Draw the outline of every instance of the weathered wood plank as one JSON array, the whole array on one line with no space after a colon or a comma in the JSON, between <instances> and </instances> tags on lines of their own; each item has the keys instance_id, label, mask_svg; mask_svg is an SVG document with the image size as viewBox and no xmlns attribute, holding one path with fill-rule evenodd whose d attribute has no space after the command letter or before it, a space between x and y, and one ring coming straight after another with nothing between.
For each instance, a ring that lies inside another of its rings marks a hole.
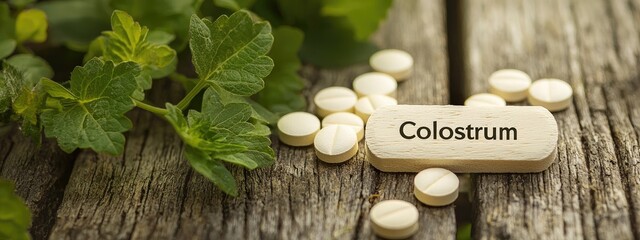
<instances>
[{"instance_id":1,"label":"weathered wood plank","mask_svg":"<svg viewBox=\"0 0 640 240\"><path fill-rule=\"evenodd\" d=\"M412 174L390 174L378 172L365 161L363 149L354 159L339 165L330 165L317 161L312 148L293 148L281 144L274 138L274 147L277 152L277 163L272 167L251 171L235 168L233 172L239 182L240 193L237 199L224 195L200 175L191 171L181 153L181 142L167 124L149 114L136 112L134 118L136 129L129 133L125 154L120 157L110 157L82 151L76 162L50 239L200 238L223 239L350 239L373 238L368 222L368 211L373 204L381 199L402 199L417 203L412 194ZM413 78L400 85L398 92L399 103L444 104L448 103L447 66L444 5L442 0L421 0L417 1L396 1L388 20L375 38L382 48L399 48L408 50L415 56L416 70ZM441 208L430 208L419 205L422 228L416 239L451 239L455 237L455 219L453 206ZM308 67L303 72L311 83L306 93L310 101L314 93L325 87L333 85L349 86L354 76L371 70L365 66L357 66L342 70L321 70Z\"/></svg>"},{"instance_id":2,"label":"weathered wood plank","mask_svg":"<svg viewBox=\"0 0 640 240\"><path fill-rule=\"evenodd\" d=\"M15 184L17 194L24 199L32 214L32 226L30 230L32 236L36 239L43 239L47 237L53 225L57 208L62 200L65 186L73 164L74 156L66 154L58 148L54 142L46 141L39 149L34 142L17 131L12 131L4 138L0 140L0 177L10 180Z\"/></svg>"},{"instance_id":3,"label":"weathered wood plank","mask_svg":"<svg viewBox=\"0 0 640 240\"><path fill-rule=\"evenodd\" d=\"M534 78L553 77L567 80L574 88L574 103L568 110L554 114L560 130L558 159L547 171L537 174L480 174L475 176L475 189L473 197L475 208L474 237L482 239L508 238L521 239L572 239L577 238L598 239L629 239L640 236L640 229L637 225L640 216L638 132L639 88L638 67L640 52L640 29L637 23L640 16L637 1L496 1L464 1L465 66L469 93L488 91L486 79L493 71L503 68L518 68L527 72Z\"/></svg>"}]
</instances>

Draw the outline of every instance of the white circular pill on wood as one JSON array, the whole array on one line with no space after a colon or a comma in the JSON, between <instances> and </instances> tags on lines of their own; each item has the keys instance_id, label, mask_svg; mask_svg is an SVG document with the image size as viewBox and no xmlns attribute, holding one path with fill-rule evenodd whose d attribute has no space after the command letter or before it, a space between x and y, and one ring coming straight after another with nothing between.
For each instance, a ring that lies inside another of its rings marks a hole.
<instances>
[{"instance_id":1,"label":"white circular pill on wood","mask_svg":"<svg viewBox=\"0 0 640 240\"><path fill-rule=\"evenodd\" d=\"M532 105L542 106L552 112L563 110L569 107L572 101L573 90L571 86L564 81L557 79L542 79L535 81L529 89L528 101Z\"/></svg>"},{"instance_id":2,"label":"white circular pill on wood","mask_svg":"<svg viewBox=\"0 0 640 240\"><path fill-rule=\"evenodd\" d=\"M464 104L465 106L480 107L502 106L506 106L506 101L502 98L499 96L493 94L485 93L479 93L481 94L476 94L471 96L466 100Z\"/></svg>"},{"instance_id":3,"label":"white circular pill on wood","mask_svg":"<svg viewBox=\"0 0 640 240\"><path fill-rule=\"evenodd\" d=\"M316 112L320 117L324 117L332 113L339 112L353 112L354 106L358 99L356 94L350 89L343 87L329 87L319 91L314 98L314 102L316 106Z\"/></svg>"},{"instance_id":4,"label":"white circular pill on wood","mask_svg":"<svg viewBox=\"0 0 640 240\"><path fill-rule=\"evenodd\" d=\"M515 102L523 100L527 98L527 91L531 85L531 79L528 74L522 71L514 69L505 69L494 72L489 78L490 92L501 97L508 102Z\"/></svg>"},{"instance_id":5,"label":"white circular pill on wood","mask_svg":"<svg viewBox=\"0 0 640 240\"><path fill-rule=\"evenodd\" d=\"M408 202L400 200L386 200L378 203L372 207L369 214L370 216L371 227L375 234L381 237L389 239L402 239L407 238L413 235L417 232L419 225L418 221L419 219L419 213L417 208L412 204Z\"/></svg>"},{"instance_id":6,"label":"white circular pill on wood","mask_svg":"<svg viewBox=\"0 0 640 240\"><path fill-rule=\"evenodd\" d=\"M346 161L355 156L358 150L357 137L356 132L351 127L342 125L330 125L320 130L316 135L314 141L314 145L316 154L319 159L325 162L332 163L338 163Z\"/></svg>"},{"instance_id":7,"label":"white circular pill on wood","mask_svg":"<svg viewBox=\"0 0 640 240\"><path fill-rule=\"evenodd\" d=\"M384 106L393 105L397 105L397 100L391 97L384 95L370 95L365 97L360 98L357 102L355 108L356 115L362 118L362 120L366 123L369 117L374 113L376 109Z\"/></svg>"},{"instance_id":8,"label":"white circular pill on wood","mask_svg":"<svg viewBox=\"0 0 640 240\"><path fill-rule=\"evenodd\" d=\"M414 179L414 196L421 202L430 206L444 206L452 203L458 198L459 179L454 173L446 169L440 168L429 168L418 173Z\"/></svg>"},{"instance_id":9,"label":"white circular pill on wood","mask_svg":"<svg viewBox=\"0 0 640 240\"><path fill-rule=\"evenodd\" d=\"M385 49L377 52L371 56L369 62L371 67L376 71L385 73L390 75L398 81L403 81L411 75L413 67L414 61L411 55L404 51L396 49Z\"/></svg>"},{"instance_id":10,"label":"white circular pill on wood","mask_svg":"<svg viewBox=\"0 0 640 240\"><path fill-rule=\"evenodd\" d=\"M363 139L364 135L364 123L362 119L358 116L352 113L342 112L337 112L339 113L334 113L327 116L322 120L322 126L323 128L327 127L331 125L340 125L347 126L353 129L356 133L358 142Z\"/></svg>"},{"instance_id":11,"label":"white circular pill on wood","mask_svg":"<svg viewBox=\"0 0 640 240\"><path fill-rule=\"evenodd\" d=\"M320 130L320 120L315 116L309 113L303 112L292 112L281 117L277 123L279 139L284 143L291 146L307 146L313 144L316 133Z\"/></svg>"},{"instance_id":12,"label":"white circular pill on wood","mask_svg":"<svg viewBox=\"0 0 640 240\"><path fill-rule=\"evenodd\" d=\"M353 82L353 88L360 98L361 97L376 94L382 95L386 95L394 98L396 94L397 84L396 80L388 74L376 72L369 72L361 75L355 78Z\"/></svg>"}]
</instances>

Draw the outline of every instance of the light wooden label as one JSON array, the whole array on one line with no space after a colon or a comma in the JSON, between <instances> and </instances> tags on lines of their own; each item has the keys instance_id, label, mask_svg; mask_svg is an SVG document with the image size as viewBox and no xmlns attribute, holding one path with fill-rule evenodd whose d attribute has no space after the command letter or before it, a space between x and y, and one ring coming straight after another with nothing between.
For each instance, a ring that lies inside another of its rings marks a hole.
<instances>
[{"instance_id":1,"label":"light wooden label","mask_svg":"<svg viewBox=\"0 0 640 240\"><path fill-rule=\"evenodd\" d=\"M366 127L366 135L367 159L373 166L382 171L393 172L417 172L429 167L441 167L457 172L537 172L545 170L555 159L558 134L557 124L552 114L543 107L530 106L481 107L411 105L394 105L380 108L370 117Z\"/></svg>"}]
</instances>

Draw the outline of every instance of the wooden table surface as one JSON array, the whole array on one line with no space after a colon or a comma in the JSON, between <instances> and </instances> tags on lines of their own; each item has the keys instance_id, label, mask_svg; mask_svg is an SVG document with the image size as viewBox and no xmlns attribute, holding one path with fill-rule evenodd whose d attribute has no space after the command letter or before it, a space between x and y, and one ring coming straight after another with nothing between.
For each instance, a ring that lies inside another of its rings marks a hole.
<instances>
[{"instance_id":1,"label":"wooden table surface","mask_svg":"<svg viewBox=\"0 0 640 240\"><path fill-rule=\"evenodd\" d=\"M412 53L415 60L415 71L412 77L398 86L399 104L444 104L459 103L469 94L487 91L486 79L493 71L504 68L516 68L526 71L535 79L549 77L564 79L574 87L573 105L565 111L554 114L559 126L558 158L547 171L533 174L473 174L468 199L446 207L434 208L418 204L412 194L412 173L380 173L365 161L362 142L358 156L344 164L332 165L317 161L312 148L294 148L280 144L276 138L272 138L278 161L272 167L251 171L235 168L233 172L239 182L240 195L235 198L226 196L200 175L192 171L182 153L182 143L168 124L148 113L135 111L130 115L136 126L128 135L125 154L113 157L86 151L65 154L50 140L39 149L17 132L0 140L0 176L15 181L18 194L26 200L34 216L32 234L35 239L267 239L373 239L367 215L373 204L385 199L403 199L416 204L420 212L420 231L413 239L454 239L458 226L466 219L472 222L474 239L625 239L640 238L640 0L617 1L597 0L455 0L396 0L387 19L372 39L382 48L400 48ZM305 92L308 100L322 88L336 85L349 87L354 76L371 70L366 64L338 70L322 69L306 66L302 72L308 83ZM160 80L155 83L165 90L151 93L151 99L177 101L183 94L175 84Z\"/></svg>"}]
</instances>

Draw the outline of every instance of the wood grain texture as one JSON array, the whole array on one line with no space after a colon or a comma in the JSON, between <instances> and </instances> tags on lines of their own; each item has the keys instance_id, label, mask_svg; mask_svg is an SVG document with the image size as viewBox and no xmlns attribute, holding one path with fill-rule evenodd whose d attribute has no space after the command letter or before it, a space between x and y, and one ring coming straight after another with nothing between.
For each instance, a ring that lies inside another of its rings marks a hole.
<instances>
[{"instance_id":1,"label":"wood grain texture","mask_svg":"<svg viewBox=\"0 0 640 240\"><path fill-rule=\"evenodd\" d=\"M533 79L552 77L567 80L574 89L573 105L568 109L554 114L559 128L558 159L547 171L537 174L481 174L475 176L473 201L475 205L474 237L481 239L573 239L577 238L596 239L628 239L640 237L640 230L637 226L640 216L639 142L640 122L638 116L640 104L638 69L640 50L639 1L582 1L574 0L552 1L469 1L464 1L465 66L469 93L487 92L488 88L486 79L493 71L504 68L517 68L529 73Z\"/></svg>"},{"instance_id":2,"label":"wood grain texture","mask_svg":"<svg viewBox=\"0 0 640 240\"><path fill-rule=\"evenodd\" d=\"M54 222L57 209L62 200L65 186L72 167L75 156L66 154L58 148L54 141L45 141L40 148L30 139L22 135L19 131L16 130L9 133L7 137L0 140L0 178L7 179L13 182L16 188L16 192L25 202L31 211L32 217L32 226L30 230L32 236L36 239L42 239L46 238Z\"/></svg>"},{"instance_id":3,"label":"wood grain texture","mask_svg":"<svg viewBox=\"0 0 640 240\"><path fill-rule=\"evenodd\" d=\"M132 116L136 128L129 133L125 154L118 157L98 155L88 151L82 152L76 161L50 239L57 239L276 239L373 239L368 220L368 212L372 205L382 199L402 199L417 204L412 194L412 174L392 174L380 173L364 161L364 151L360 151L355 158L343 164L331 165L317 161L312 147L296 148L283 145L273 138L278 161L272 167L251 171L236 168L231 169L239 183L239 197L227 197L203 177L191 170L181 153L182 145L170 126L149 114L136 111ZM448 100L444 3L440 0L421 0L417 1L396 1L387 21L374 39L382 48L398 48L407 50L415 56L416 68L413 77L399 86L398 99L400 103L427 104L446 104ZM414 239L451 239L455 237L455 219L453 206L432 209L419 204L421 230ZM355 66L341 70L322 70L307 66L303 71L310 84L306 92L309 102L316 92L325 87L336 85L350 87L352 78L371 69L365 66ZM165 91L154 95L167 95Z\"/></svg>"}]
</instances>

